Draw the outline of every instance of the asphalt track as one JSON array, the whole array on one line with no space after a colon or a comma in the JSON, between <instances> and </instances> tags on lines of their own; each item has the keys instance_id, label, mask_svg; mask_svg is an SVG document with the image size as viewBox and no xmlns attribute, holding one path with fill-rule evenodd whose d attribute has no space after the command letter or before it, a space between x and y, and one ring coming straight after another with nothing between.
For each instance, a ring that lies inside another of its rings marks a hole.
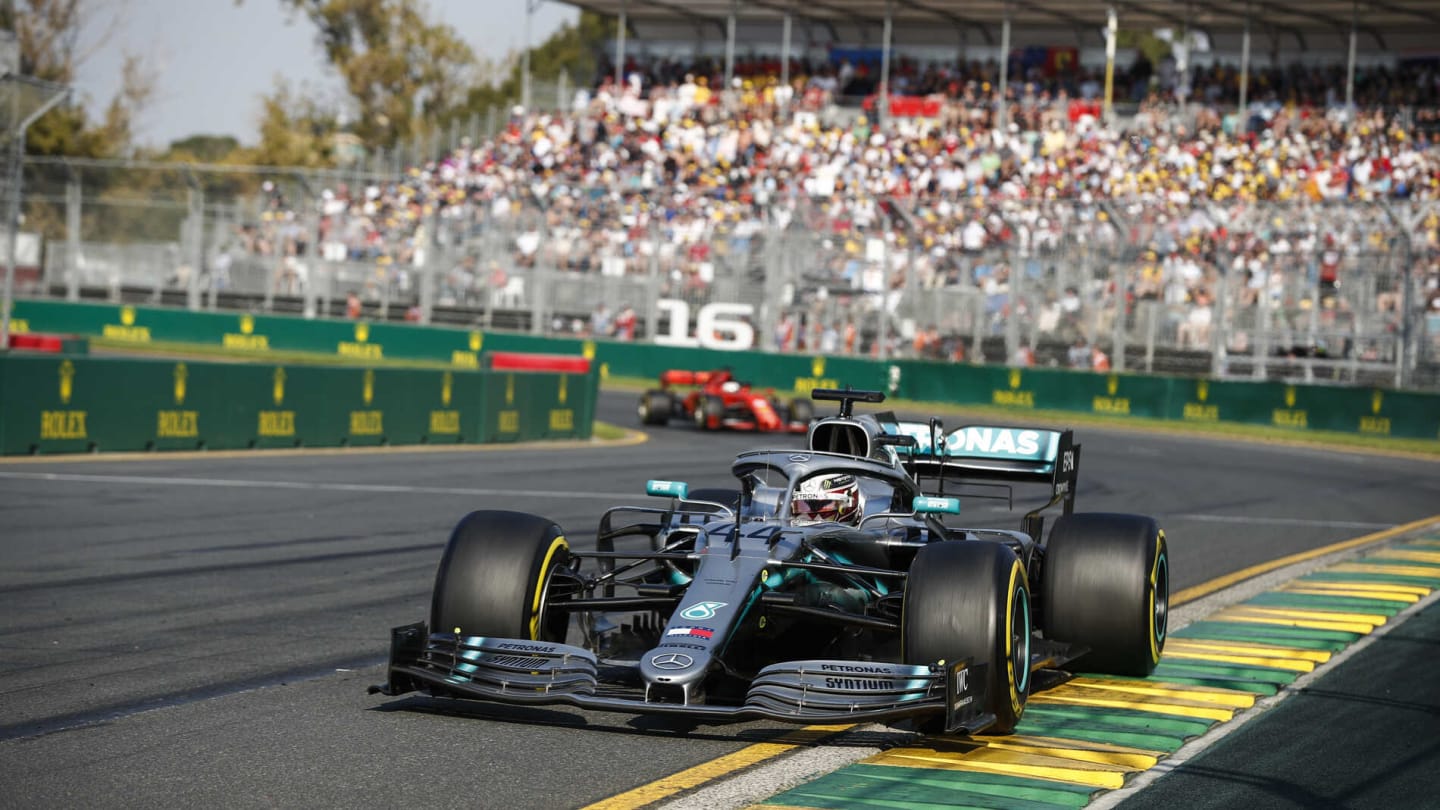
<instances>
[{"instance_id":1,"label":"asphalt track","mask_svg":"<svg viewBox=\"0 0 1440 810\"><path fill-rule=\"evenodd\" d=\"M694 486L724 486L733 453L759 445L800 441L675 429L654 431L644 444L608 448L512 448L441 452L250 454L0 463L0 797L0 806L285 806L575 807L597 802L724 757L745 756L755 743L817 743L829 734L770 723L705 726L560 709L524 709L365 695L365 686L379 681L389 626L424 618L436 562L450 528L469 509L498 507L545 513L565 527L573 545L589 545L600 510L615 503L640 501L647 477L687 480ZM1167 529L1176 591L1231 572L1432 515L1440 502L1440 467L1434 461L1340 453L1316 449L1084 429L1079 502L1085 511L1138 511L1156 515ZM1306 756L1320 747L1291 737L1292 745L1213 767L1275 768L1271 780L1314 765ZM1366 710L1320 726L1323 735L1350 734L1385 708L1385 700L1355 700ZM1150 791L1175 790L1182 806L1219 796L1180 786L1184 768L1131 799L1145 806ZM598 418L622 425L633 422L633 395L606 394ZM1018 525L997 503L980 503L965 514L976 525ZM1349 766L1385 773L1386 763L1364 763L1391 750L1344 749ZM894 736L884 731L842 738L839 746L888 746ZM1419 671L1389 672L1392 704ZM1245 739L1240 731L1192 762L1197 766ZM1434 763L1435 733L1416 744ZM1434 632L1415 645L1433 656ZM1254 725L1280 717L1283 704Z\"/></svg>"}]
</instances>

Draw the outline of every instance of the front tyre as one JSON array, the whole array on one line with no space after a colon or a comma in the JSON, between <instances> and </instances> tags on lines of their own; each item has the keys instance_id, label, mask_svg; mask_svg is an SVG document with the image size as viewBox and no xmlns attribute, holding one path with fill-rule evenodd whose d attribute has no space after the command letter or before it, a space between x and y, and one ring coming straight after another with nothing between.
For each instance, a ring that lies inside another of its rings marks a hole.
<instances>
[{"instance_id":1,"label":"front tyre","mask_svg":"<svg viewBox=\"0 0 1440 810\"><path fill-rule=\"evenodd\" d=\"M1012 732L1022 716L1030 685L1030 645L1032 626L1029 585L1024 567L1011 549L999 543L957 540L933 543L922 548L909 568L901 625L903 662L919 665L970 658L972 668L985 664L985 710L997 718L989 732L1003 734ZM932 722L921 730L939 730Z\"/></svg>"},{"instance_id":2,"label":"front tyre","mask_svg":"<svg viewBox=\"0 0 1440 810\"><path fill-rule=\"evenodd\" d=\"M1095 513L1066 515L1057 519L1046 544L1041 586L1043 627L1047 638L1087 646L1091 651L1075 663L1074 668L1090 672L1136 677L1150 676L1160 661L1168 631L1169 585L1168 554L1164 533L1153 518L1136 515Z\"/></svg>"},{"instance_id":3,"label":"front tyre","mask_svg":"<svg viewBox=\"0 0 1440 810\"><path fill-rule=\"evenodd\" d=\"M470 512L454 529L437 571L431 610L431 628L436 632L454 632L468 636L486 636L563 642L568 628L568 614L563 612L546 613L553 574L570 562L569 546L560 527L550 520L532 514L498 510Z\"/></svg>"}]
</instances>

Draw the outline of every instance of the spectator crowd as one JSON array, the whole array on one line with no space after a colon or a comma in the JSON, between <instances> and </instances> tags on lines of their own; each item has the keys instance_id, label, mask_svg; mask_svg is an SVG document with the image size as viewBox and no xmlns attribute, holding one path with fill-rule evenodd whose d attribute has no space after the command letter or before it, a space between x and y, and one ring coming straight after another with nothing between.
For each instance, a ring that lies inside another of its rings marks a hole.
<instances>
[{"instance_id":1,"label":"spectator crowd","mask_svg":"<svg viewBox=\"0 0 1440 810\"><path fill-rule=\"evenodd\" d=\"M1235 113L1236 74L1225 66L1196 69L1183 83L1166 67L1137 63L1121 78L1119 96L1139 103L1109 124L1099 119L1094 72L1077 68L1054 76L1043 63L1016 71L1004 106L995 103L995 65L896 63L892 92L925 104L892 107L908 114L877 115L873 69L848 63L792 66L793 82L782 86L776 61L743 59L728 84L711 63L630 63L622 85L608 71L563 111L516 110L494 138L461 145L392 181L325 189L316 211L304 211L276 192L260 223L244 231L245 247L301 268L312 258L365 263L375 269L362 294L373 299L384 284L413 295L413 269L436 245L446 248L441 304L519 306L527 270L537 266L617 278L658 274L664 296L703 302L719 277L740 277L754 290L766 290L764 246L784 243L799 260L785 295L792 317L770 338L779 348L866 351L854 323L875 310L897 313L901 302L945 291L970 290L984 302L981 329L996 333L1012 316L1024 319L1026 336L1096 342L1142 301L1160 305L1167 337L1180 347L1206 348L1219 297L1251 331L1262 327L1261 308L1317 319L1333 330L1398 330L1406 269L1417 284L1412 304L1440 306L1440 131L1426 124L1440 105L1440 73L1431 65L1361 71L1355 111L1338 104L1334 68L1293 68L1256 73L1246 111ZM957 357L964 351L927 316L897 345L923 355ZM615 330L613 317L586 317L577 328ZM834 106L844 96L869 97L858 109Z\"/></svg>"}]
</instances>

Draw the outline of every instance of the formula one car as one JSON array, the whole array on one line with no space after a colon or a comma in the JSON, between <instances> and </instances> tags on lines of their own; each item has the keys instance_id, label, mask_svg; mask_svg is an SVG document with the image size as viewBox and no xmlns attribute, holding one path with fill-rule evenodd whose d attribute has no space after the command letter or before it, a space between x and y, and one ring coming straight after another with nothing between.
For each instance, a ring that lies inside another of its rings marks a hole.
<instances>
[{"instance_id":1,"label":"formula one car","mask_svg":"<svg viewBox=\"0 0 1440 810\"><path fill-rule=\"evenodd\" d=\"M418 689L439 696L516 704L555 704L641 714L682 715L714 722L761 718L795 723L909 720L923 732L1010 733L1021 717L1035 673L1063 680L1062 667L1141 678L1155 669L1165 644L1170 590L1166 537L1151 517L1077 513L1073 510L1080 449L1069 431L972 426L945 433L938 422L900 422L889 414L854 414L855 402L881 402L883 393L834 389L813 391L814 400L839 401L839 415L815 421L804 448L742 452L732 463L738 489L690 490L684 482L651 480L645 488L660 504L612 508L600 516L595 550L571 548L561 527L541 516L509 511L473 511L456 526L438 567L429 620L393 629L387 682L371 690L394 696ZM961 509L957 491L1013 501L1015 486L1038 482L1050 492L1045 504L1025 515L1021 530L961 528L947 525ZM1046 508L1062 510L1043 541Z\"/></svg>"},{"instance_id":2,"label":"formula one car","mask_svg":"<svg viewBox=\"0 0 1440 810\"><path fill-rule=\"evenodd\" d=\"M641 424L663 426L673 419L682 419L703 430L728 429L804 433L815 414L811 402L804 399L794 399L784 408L772 390L758 391L745 382L736 381L728 368L708 371L668 370L660 376L661 388L647 391L640 398L637 410ZM675 385L687 389L676 392Z\"/></svg>"}]
</instances>

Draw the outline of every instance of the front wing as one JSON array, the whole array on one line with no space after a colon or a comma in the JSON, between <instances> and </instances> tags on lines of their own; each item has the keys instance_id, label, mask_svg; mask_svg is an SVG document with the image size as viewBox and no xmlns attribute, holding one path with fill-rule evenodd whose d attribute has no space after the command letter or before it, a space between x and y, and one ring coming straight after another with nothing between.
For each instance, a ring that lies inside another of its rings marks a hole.
<instances>
[{"instance_id":1,"label":"front wing","mask_svg":"<svg viewBox=\"0 0 1440 810\"><path fill-rule=\"evenodd\" d=\"M591 710L678 716L724 721L763 719L795 723L881 721L944 715L947 733L976 734L993 724L994 716L980 711L984 704L984 673L971 672L966 661L934 666L850 661L797 661L772 664L758 672L741 703L735 705L666 703L652 697L634 674L634 669L605 665L589 650L559 643L427 632L424 622L393 629L387 683L370 690L392 696L422 688L433 693L495 702L528 705L564 704Z\"/></svg>"}]
</instances>

